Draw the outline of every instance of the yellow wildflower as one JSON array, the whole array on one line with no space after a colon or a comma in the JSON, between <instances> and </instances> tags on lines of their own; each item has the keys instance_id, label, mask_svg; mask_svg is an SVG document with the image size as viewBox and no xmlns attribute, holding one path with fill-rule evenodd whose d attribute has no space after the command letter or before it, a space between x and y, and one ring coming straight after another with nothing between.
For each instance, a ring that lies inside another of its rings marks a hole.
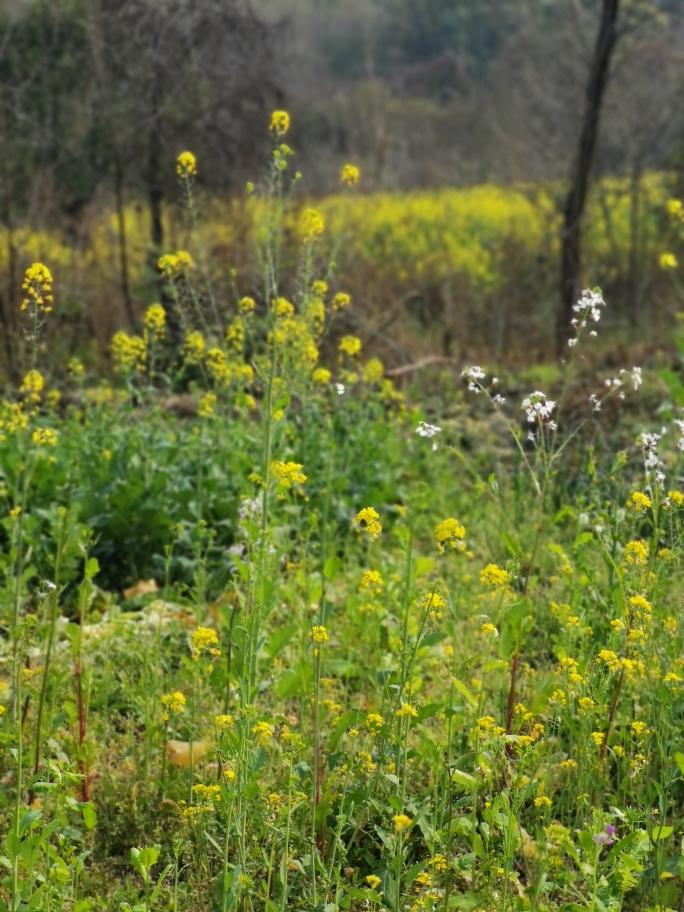
<instances>
[{"instance_id":1,"label":"yellow wildflower","mask_svg":"<svg viewBox=\"0 0 684 912\"><path fill-rule=\"evenodd\" d=\"M24 296L20 306L22 311L28 308L46 313L52 311L53 301L53 279L49 268L42 263L36 262L26 269L22 285Z\"/></svg>"},{"instance_id":2,"label":"yellow wildflower","mask_svg":"<svg viewBox=\"0 0 684 912\"><path fill-rule=\"evenodd\" d=\"M117 331L112 338L111 347L115 368L119 373L127 373L131 371L144 369L147 352L147 346L144 338L137 336L132 336L123 331Z\"/></svg>"},{"instance_id":3,"label":"yellow wildflower","mask_svg":"<svg viewBox=\"0 0 684 912\"><path fill-rule=\"evenodd\" d=\"M169 712L180 713L184 711L186 704L186 697L180 690L167 693L161 695L161 703L164 708L162 717L165 721L169 719Z\"/></svg>"},{"instance_id":4,"label":"yellow wildflower","mask_svg":"<svg viewBox=\"0 0 684 912\"><path fill-rule=\"evenodd\" d=\"M352 186L358 184L361 172L359 167L351 163L345 163L342 167L340 173L340 182L348 186Z\"/></svg>"},{"instance_id":5,"label":"yellow wildflower","mask_svg":"<svg viewBox=\"0 0 684 912\"><path fill-rule=\"evenodd\" d=\"M351 296L345 292L337 292L333 298L331 304L332 310L335 312L339 312L348 309L351 303Z\"/></svg>"},{"instance_id":6,"label":"yellow wildflower","mask_svg":"<svg viewBox=\"0 0 684 912\"><path fill-rule=\"evenodd\" d=\"M37 370L33 369L28 372L23 379L20 388L20 395L29 402L36 403L40 401L41 395L45 385L44 379L41 373Z\"/></svg>"},{"instance_id":7,"label":"yellow wildflower","mask_svg":"<svg viewBox=\"0 0 684 912\"><path fill-rule=\"evenodd\" d=\"M198 331L192 331L186 335L183 346L183 356L185 361L189 364L198 364L204 355L206 347L204 336Z\"/></svg>"},{"instance_id":8,"label":"yellow wildflower","mask_svg":"<svg viewBox=\"0 0 684 912\"><path fill-rule=\"evenodd\" d=\"M479 576L480 582L485 585L495 589L502 588L508 585L510 578L509 573L504 569L495 564L490 563L481 570Z\"/></svg>"},{"instance_id":9,"label":"yellow wildflower","mask_svg":"<svg viewBox=\"0 0 684 912\"><path fill-rule=\"evenodd\" d=\"M373 595L377 595L381 593L384 587L384 581L381 574L375 570L365 570L360 581L359 587L362 591L366 591Z\"/></svg>"},{"instance_id":10,"label":"yellow wildflower","mask_svg":"<svg viewBox=\"0 0 684 912\"><path fill-rule=\"evenodd\" d=\"M436 527L435 534L438 548L440 553L444 553L447 546L453 550L461 552L465 550L465 540L466 531L463 525L455 518L447 518L439 523Z\"/></svg>"},{"instance_id":11,"label":"yellow wildflower","mask_svg":"<svg viewBox=\"0 0 684 912\"><path fill-rule=\"evenodd\" d=\"M214 717L214 722L217 729L222 730L226 730L232 727L235 721L233 716L229 714L219 714Z\"/></svg>"},{"instance_id":12,"label":"yellow wildflower","mask_svg":"<svg viewBox=\"0 0 684 912\"><path fill-rule=\"evenodd\" d=\"M630 496L627 502L628 507L639 512L644 512L652 507L652 503L651 499L647 494L640 491L635 491Z\"/></svg>"},{"instance_id":13,"label":"yellow wildflower","mask_svg":"<svg viewBox=\"0 0 684 912\"><path fill-rule=\"evenodd\" d=\"M274 726L265 721L261 721L253 725L252 732L259 746L266 746L273 737L275 732Z\"/></svg>"},{"instance_id":14,"label":"yellow wildflower","mask_svg":"<svg viewBox=\"0 0 684 912\"><path fill-rule=\"evenodd\" d=\"M214 415L217 398L216 394L210 391L203 395L199 402L197 414L201 418L208 418Z\"/></svg>"},{"instance_id":15,"label":"yellow wildflower","mask_svg":"<svg viewBox=\"0 0 684 912\"><path fill-rule=\"evenodd\" d=\"M219 641L217 632L211 628L199 626L193 631L191 638L192 658L196 660L206 652L213 657L218 657L221 653L218 647Z\"/></svg>"},{"instance_id":16,"label":"yellow wildflower","mask_svg":"<svg viewBox=\"0 0 684 912\"><path fill-rule=\"evenodd\" d=\"M358 512L356 516L356 523L359 529L367 533L371 541L376 540L382 531L382 526L379 515L375 509L371 507L365 507Z\"/></svg>"},{"instance_id":17,"label":"yellow wildflower","mask_svg":"<svg viewBox=\"0 0 684 912\"><path fill-rule=\"evenodd\" d=\"M145 314L144 321L146 330L150 337L156 340L162 339L165 335L166 323L166 312L163 306L159 302L149 306Z\"/></svg>"},{"instance_id":18,"label":"yellow wildflower","mask_svg":"<svg viewBox=\"0 0 684 912\"><path fill-rule=\"evenodd\" d=\"M312 379L314 383L321 385L327 385L330 383L332 375L330 371L331 370L321 367L314 370L312 375Z\"/></svg>"},{"instance_id":19,"label":"yellow wildflower","mask_svg":"<svg viewBox=\"0 0 684 912\"><path fill-rule=\"evenodd\" d=\"M362 346L361 340L357 337L348 335L342 338L339 343L339 350L341 354L345 354L351 357L354 357L360 354Z\"/></svg>"},{"instance_id":20,"label":"yellow wildflower","mask_svg":"<svg viewBox=\"0 0 684 912\"><path fill-rule=\"evenodd\" d=\"M319 210L311 208L306 208L302 214L301 221L302 234L305 241L310 242L312 241L323 233L325 226L323 217Z\"/></svg>"},{"instance_id":21,"label":"yellow wildflower","mask_svg":"<svg viewBox=\"0 0 684 912\"><path fill-rule=\"evenodd\" d=\"M184 151L179 154L176 161L176 169L178 177L185 180L197 176L197 168L196 157L191 151Z\"/></svg>"},{"instance_id":22,"label":"yellow wildflower","mask_svg":"<svg viewBox=\"0 0 684 912\"><path fill-rule=\"evenodd\" d=\"M327 642L329 639L329 634L325 626L319 625L314 625L311 631L311 635L312 639L315 644L321 644Z\"/></svg>"},{"instance_id":23,"label":"yellow wildflower","mask_svg":"<svg viewBox=\"0 0 684 912\"><path fill-rule=\"evenodd\" d=\"M254 298L247 296L243 296L238 302L238 310L243 314L247 314L252 312L255 310L256 304Z\"/></svg>"},{"instance_id":24,"label":"yellow wildflower","mask_svg":"<svg viewBox=\"0 0 684 912\"><path fill-rule=\"evenodd\" d=\"M274 461L271 465L271 469L275 477L280 488L284 489L288 489L297 484L303 484L307 481L307 477L302 470L302 464L290 461L286 462L282 461Z\"/></svg>"},{"instance_id":25,"label":"yellow wildflower","mask_svg":"<svg viewBox=\"0 0 684 912\"><path fill-rule=\"evenodd\" d=\"M398 833L402 833L409 828L413 820L405 814L397 814L392 817L395 830Z\"/></svg>"},{"instance_id":26,"label":"yellow wildflower","mask_svg":"<svg viewBox=\"0 0 684 912\"><path fill-rule=\"evenodd\" d=\"M290 114L285 110L274 110L271 115L270 121L269 130L276 138L280 138L286 135L290 127Z\"/></svg>"},{"instance_id":27,"label":"yellow wildflower","mask_svg":"<svg viewBox=\"0 0 684 912\"><path fill-rule=\"evenodd\" d=\"M38 428L34 430L31 438L33 443L39 446L48 446L53 447L57 445L58 439L57 432L51 428Z\"/></svg>"},{"instance_id":28,"label":"yellow wildflower","mask_svg":"<svg viewBox=\"0 0 684 912\"><path fill-rule=\"evenodd\" d=\"M648 559L649 553L648 545L641 539L628 542L624 550L624 555L626 563L639 566L645 565Z\"/></svg>"},{"instance_id":29,"label":"yellow wildflower","mask_svg":"<svg viewBox=\"0 0 684 912\"><path fill-rule=\"evenodd\" d=\"M418 713L415 707L411 704L402 702L400 707L395 711L395 716L402 718L418 718Z\"/></svg>"}]
</instances>

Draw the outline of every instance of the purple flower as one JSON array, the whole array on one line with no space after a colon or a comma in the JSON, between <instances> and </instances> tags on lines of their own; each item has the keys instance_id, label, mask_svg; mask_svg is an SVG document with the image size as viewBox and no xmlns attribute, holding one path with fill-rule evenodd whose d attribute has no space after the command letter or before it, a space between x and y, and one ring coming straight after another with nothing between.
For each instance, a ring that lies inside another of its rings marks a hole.
<instances>
[{"instance_id":1,"label":"purple flower","mask_svg":"<svg viewBox=\"0 0 684 912\"><path fill-rule=\"evenodd\" d=\"M607 824L601 833L594 835L593 840L598 845L611 845L615 842L614 837L616 833L616 827L610 824Z\"/></svg>"}]
</instances>

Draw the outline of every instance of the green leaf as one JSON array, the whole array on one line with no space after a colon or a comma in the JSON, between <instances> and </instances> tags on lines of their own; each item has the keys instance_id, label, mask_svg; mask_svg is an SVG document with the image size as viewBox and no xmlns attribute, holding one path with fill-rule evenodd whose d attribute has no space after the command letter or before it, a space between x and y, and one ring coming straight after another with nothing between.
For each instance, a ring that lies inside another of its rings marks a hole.
<instances>
[{"instance_id":1,"label":"green leaf","mask_svg":"<svg viewBox=\"0 0 684 912\"><path fill-rule=\"evenodd\" d=\"M97 821L97 815L92 803L88 802L82 806L82 814L85 826L89 831L95 828Z\"/></svg>"},{"instance_id":2,"label":"green leaf","mask_svg":"<svg viewBox=\"0 0 684 912\"><path fill-rule=\"evenodd\" d=\"M323 569L323 575L327 581L333 581L337 575L341 565L340 559L336 556L331 556L325 561Z\"/></svg>"},{"instance_id":3,"label":"green leaf","mask_svg":"<svg viewBox=\"0 0 684 912\"><path fill-rule=\"evenodd\" d=\"M458 769L451 769L451 779L454 784L461 787L462 789L470 791L474 790L477 786L477 779L472 775Z\"/></svg>"},{"instance_id":4,"label":"green leaf","mask_svg":"<svg viewBox=\"0 0 684 912\"><path fill-rule=\"evenodd\" d=\"M672 835L673 831L673 827L669 826L661 825L658 829L653 831L651 834L651 838L653 842L658 842L663 841L667 839Z\"/></svg>"}]
</instances>

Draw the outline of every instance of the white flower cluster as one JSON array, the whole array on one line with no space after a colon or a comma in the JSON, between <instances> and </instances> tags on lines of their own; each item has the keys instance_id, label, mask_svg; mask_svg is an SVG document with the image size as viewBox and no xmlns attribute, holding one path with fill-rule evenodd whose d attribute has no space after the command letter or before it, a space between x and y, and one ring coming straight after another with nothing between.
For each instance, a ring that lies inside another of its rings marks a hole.
<instances>
[{"instance_id":1,"label":"white flower cluster","mask_svg":"<svg viewBox=\"0 0 684 912\"><path fill-rule=\"evenodd\" d=\"M551 416L556 405L556 401L548 399L544 393L540 391L535 391L523 400L521 408L526 412L527 421L532 424L538 421L545 422L552 431L557 429L556 422L551 420Z\"/></svg>"},{"instance_id":2,"label":"white flower cluster","mask_svg":"<svg viewBox=\"0 0 684 912\"><path fill-rule=\"evenodd\" d=\"M577 335L568 341L569 346L572 347L576 345L578 340L579 332L586 327L589 322L598 323L601 317L602 308L606 306L600 289L585 289L577 303L573 307L573 312L577 315L571 320L571 324ZM595 330L591 330L589 335L596 336Z\"/></svg>"},{"instance_id":3,"label":"white flower cluster","mask_svg":"<svg viewBox=\"0 0 684 912\"><path fill-rule=\"evenodd\" d=\"M436 425L432 425L421 420L416 428L416 433L420 436L426 438L430 438L434 437L440 433L442 429Z\"/></svg>"},{"instance_id":4,"label":"white flower cluster","mask_svg":"<svg viewBox=\"0 0 684 912\"><path fill-rule=\"evenodd\" d=\"M464 368L460 375L468 380L468 388L471 392L478 393L482 392L482 383L486 376L485 371L480 367L475 365Z\"/></svg>"},{"instance_id":5,"label":"white flower cluster","mask_svg":"<svg viewBox=\"0 0 684 912\"><path fill-rule=\"evenodd\" d=\"M638 441L644 449L644 466L647 476L652 477L655 481L657 485L662 486L665 479L664 465L658 454L657 449L662 438L666 432L666 428L662 427L660 433L652 432L653 433L641 432Z\"/></svg>"},{"instance_id":6,"label":"white flower cluster","mask_svg":"<svg viewBox=\"0 0 684 912\"><path fill-rule=\"evenodd\" d=\"M440 434L442 430L439 426L433 425L423 421L421 421L416 428L416 434L424 438L431 439ZM438 446L437 442L433 439L432 448L433 451L437 450Z\"/></svg>"},{"instance_id":7,"label":"white flower cluster","mask_svg":"<svg viewBox=\"0 0 684 912\"><path fill-rule=\"evenodd\" d=\"M477 394L484 392L484 381L486 378L486 373L481 367L474 365L462 369L461 376L468 380L468 390ZM503 405L506 401L505 397L497 393L492 396L490 392L490 398L493 403L497 405ZM490 383L491 387L496 387L499 381L497 376L492 378Z\"/></svg>"},{"instance_id":8,"label":"white flower cluster","mask_svg":"<svg viewBox=\"0 0 684 912\"><path fill-rule=\"evenodd\" d=\"M638 390L642 384L642 371L641 367L634 366L631 370L623 369L620 370L618 377L609 378L605 380L605 385L611 389L620 389L629 380L634 391ZM620 391L617 396L621 399L625 398L624 391Z\"/></svg>"},{"instance_id":9,"label":"white flower cluster","mask_svg":"<svg viewBox=\"0 0 684 912\"><path fill-rule=\"evenodd\" d=\"M251 498L247 497L243 497L240 502L238 509L238 515L240 520L243 521L249 519L256 519L261 516L262 504L261 499L258 497Z\"/></svg>"},{"instance_id":10,"label":"white flower cluster","mask_svg":"<svg viewBox=\"0 0 684 912\"><path fill-rule=\"evenodd\" d=\"M684 420L679 419L675 419L674 422L678 429L679 437L678 441L677 446L679 450L684 451Z\"/></svg>"}]
</instances>

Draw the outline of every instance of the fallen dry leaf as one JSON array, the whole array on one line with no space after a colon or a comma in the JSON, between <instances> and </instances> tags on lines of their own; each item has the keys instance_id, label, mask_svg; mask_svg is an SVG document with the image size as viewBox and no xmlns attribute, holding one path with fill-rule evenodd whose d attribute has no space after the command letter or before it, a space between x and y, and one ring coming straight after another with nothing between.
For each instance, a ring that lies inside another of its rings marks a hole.
<instances>
[{"instance_id":1,"label":"fallen dry leaf","mask_svg":"<svg viewBox=\"0 0 684 912\"><path fill-rule=\"evenodd\" d=\"M199 741L193 742L174 740L170 740L166 742L166 754L169 761L172 765L182 768L187 768L199 762L205 754L209 752L213 746L211 742L207 741Z\"/></svg>"},{"instance_id":2,"label":"fallen dry leaf","mask_svg":"<svg viewBox=\"0 0 684 912\"><path fill-rule=\"evenodd\" d=\"M138 596L150 594L158 591L158 587L156 582L153 578L149 580L141 580L129 588L124 590L123 595L126 600L134 598Z\"/></svg>"}]
</instances>

